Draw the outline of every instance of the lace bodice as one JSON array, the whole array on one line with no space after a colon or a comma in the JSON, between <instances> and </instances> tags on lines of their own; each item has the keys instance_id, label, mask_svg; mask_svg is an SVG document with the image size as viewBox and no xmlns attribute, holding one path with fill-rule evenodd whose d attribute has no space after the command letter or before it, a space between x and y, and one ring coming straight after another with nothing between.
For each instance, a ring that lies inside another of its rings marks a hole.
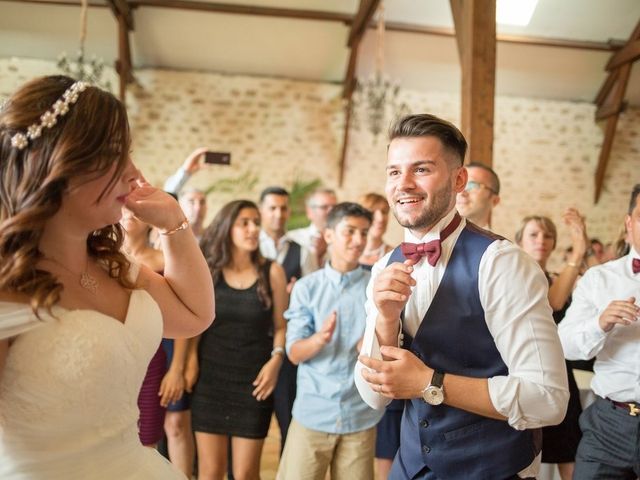
<instances>
[{"instance_id":1,"label":"lace bodice","mask_svg":"<svg viewBox=\"0 0 640 480\"><path fill-rule=\"evenodd\" d=\"M105 479L184 478L155 452L140 445L137 433L138 410L136 401L149 361L159 345L162 334L162 317L158 305L145 290L133 290L124 323L94 310L70 310L54 307L55 318L44 316L42 321L35 319L29 306L0 301L0 338L19 333L12 344L0 380L0 478L56 479L60 478Z\"/></svg>"}]
</instances>

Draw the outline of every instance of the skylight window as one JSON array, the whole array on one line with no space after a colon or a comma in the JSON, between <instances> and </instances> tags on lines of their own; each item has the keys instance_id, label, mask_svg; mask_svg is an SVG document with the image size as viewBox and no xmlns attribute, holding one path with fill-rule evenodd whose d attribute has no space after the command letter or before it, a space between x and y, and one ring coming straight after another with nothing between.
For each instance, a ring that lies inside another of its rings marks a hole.
<instances>
[{"instance_id":1,"label":"skylight window","mask_svg":"<svg viewBox=\"0 0 640 480\"><path fill-rule=\"evenodd\" d=\"M536 8L538 0L497 0L496 13L496 20L498 24L520 26L524 26L528 25Z\"/></svg>"}]
</instances>

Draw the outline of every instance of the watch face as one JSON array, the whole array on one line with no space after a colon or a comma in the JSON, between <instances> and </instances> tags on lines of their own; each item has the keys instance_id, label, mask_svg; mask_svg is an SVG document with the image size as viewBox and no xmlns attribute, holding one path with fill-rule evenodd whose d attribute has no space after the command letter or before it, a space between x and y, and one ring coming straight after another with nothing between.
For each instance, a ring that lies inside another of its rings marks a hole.
<instances>
[{"instance_id":1,"label":"watch face","mask_svg":"<svg viewBox=\"0 0 640 480\"><path fill-rule=\"evenodd\" d=\"M444 399L443 389L442 388L431 385L425 389L423 393L423 400L427 403L431 405L439 405L443 403Z\"/></svg>"}]
</instances>

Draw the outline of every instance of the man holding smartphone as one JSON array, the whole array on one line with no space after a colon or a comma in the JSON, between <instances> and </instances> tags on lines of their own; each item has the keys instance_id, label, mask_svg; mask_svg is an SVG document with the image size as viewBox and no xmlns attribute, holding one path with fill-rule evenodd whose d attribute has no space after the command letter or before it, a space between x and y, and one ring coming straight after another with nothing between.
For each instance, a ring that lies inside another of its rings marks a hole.
<instances>
[{"instance_id":1,"label":"man holding smartphone","mask_svg":"<svg viewBox=\"0 0 640 480\"><path fill-rule=\"evenodd\" d=\"M198 189L192 188L183 190L183 187L193 174L203 168L201 161L209 151L205 148L198 148L191 153L186 159L181 167L170 177L165 181L164 190L176 196L195 236L199 239L202 233L204 225L204 220L207 212L206 197L205 193Z\"/></svg>"}]
</instances>

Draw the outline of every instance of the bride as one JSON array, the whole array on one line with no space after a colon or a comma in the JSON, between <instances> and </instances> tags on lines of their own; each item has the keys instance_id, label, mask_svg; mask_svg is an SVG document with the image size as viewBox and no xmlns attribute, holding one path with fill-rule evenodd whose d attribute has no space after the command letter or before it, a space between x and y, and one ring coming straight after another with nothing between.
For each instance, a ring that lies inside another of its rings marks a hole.
<instances>
[{"instance_id":1,"label":"bride","mask_svg":"<svg viewBox=\"0 0 640 480\"><path fill-rule=\"evenodd\" d=\"M183 475L153 450L139 444L137 422L139 415L136 400L148 364L162 337L190 337L199 334L211 323L214 313L213 287L206 263L179 205L169 195L144 183L129 156L130 138L125 107L109 93L63 76L48 76L24 84L0 109L0 479L183 479ZM164 277L131 263L120 251L124 235L118 222L123 206L162 232L162 249L166 260Z\"/></svg>"}]
</instances>

